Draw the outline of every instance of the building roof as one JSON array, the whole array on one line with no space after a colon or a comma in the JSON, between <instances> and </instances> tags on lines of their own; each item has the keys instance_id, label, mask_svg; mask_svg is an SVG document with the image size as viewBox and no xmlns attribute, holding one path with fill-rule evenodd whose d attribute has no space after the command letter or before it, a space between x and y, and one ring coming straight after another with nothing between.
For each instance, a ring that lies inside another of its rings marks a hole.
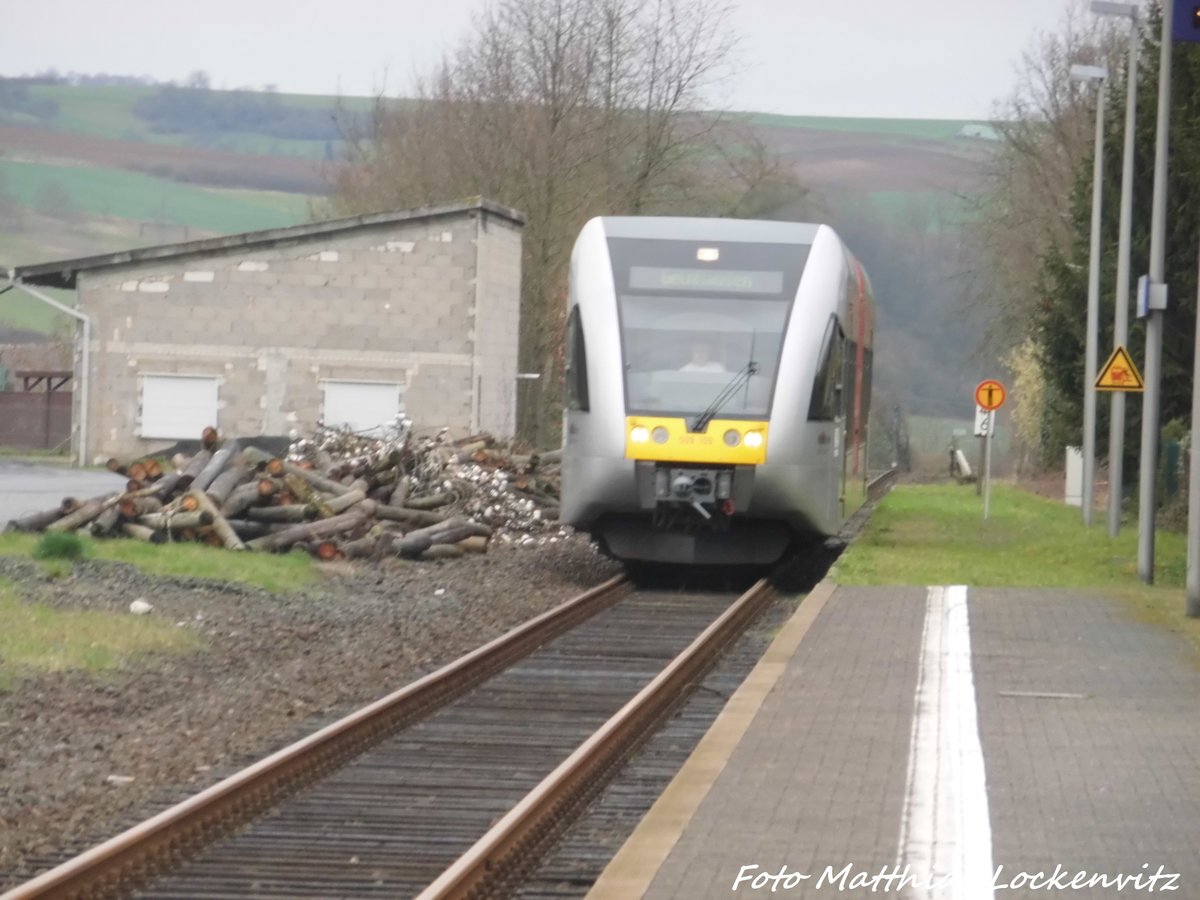
<instances>
[{"instance_id":1,"label":"building roof","mask_svg":"<svg viewBox=\"0 0 1200 900\"><path fill-rule=\"evenodd\" d=\"M520 226L525 224L525 216L521 212L486 199L476 197L461 202L397 211L370 214L333 220L141 248L104 254L16 267L9 272L10 277L34 285L71 289L75 288L77 274L82 271L168 260L240 249L269 247L280 243L313 240L363 229L463 214L475 210L491 214Z\"/></svg>"}]
</instances>

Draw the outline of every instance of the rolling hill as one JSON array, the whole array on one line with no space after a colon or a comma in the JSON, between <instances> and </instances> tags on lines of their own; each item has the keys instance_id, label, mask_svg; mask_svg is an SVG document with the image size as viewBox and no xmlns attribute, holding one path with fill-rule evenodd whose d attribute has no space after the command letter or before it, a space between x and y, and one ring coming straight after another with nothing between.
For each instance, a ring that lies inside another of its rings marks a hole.
<instances>
[{"instance_id":1,"label":"rolling hill","mask_svg":"<svg viewBox=\"0 0 1200 900\"><path fill-rule=\"evenodd\" d=\"M324 191L326 168L339 156L341 126L369 113L374 100L189 89L160 85L79 85L0 79L0 267L290 224L306 220ZM979 190L981 165L995 146L984 123L949 120L840 119L749 114L736 115L791 166L811 193L807 206L838 227L872 274L880 304L879 347L880 402L935 416L966 415L971 406L962 399L976 373L970 359L972 327L957 301L954 284L956 230L966 212L962 198ZM54 330L57 316L11 292L0 303L0 328Z\"/></svg>"}]
</instances>

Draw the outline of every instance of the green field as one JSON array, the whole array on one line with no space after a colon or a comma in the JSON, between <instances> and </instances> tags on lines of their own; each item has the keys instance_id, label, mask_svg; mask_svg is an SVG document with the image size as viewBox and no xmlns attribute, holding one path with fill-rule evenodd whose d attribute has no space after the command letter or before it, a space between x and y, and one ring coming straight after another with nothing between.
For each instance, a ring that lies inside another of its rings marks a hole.
<instances>
[{"instance_id":1,"label":"green field","mask_svg":"<svg viewBox=\"0 0 1200 900\"><path fill-rule=\"evenodd\" d=\"M194 135L161 133L153 130L146 121L136 115L133 108L136 102L155 93L158 87L124 86L101 86L33 85L28 88L31 98L53 100L58 106L58 113L49 123L57 130L118 140L141 141L180 146L195 146L258 155L286 156L317 160L325 157L326 141L278 138L251 132L224 131L216 142L208 141ZM280 102L289 108L334 110L339 102L338 98L326 96L280 94ZM340 101L347 110L358 112L370 111L374 98L345 98ZM9 114L13 122L37 124L32 117ZM223 94L232 98L233 92Z\"/></svg>"},{"instance_id":2,"label":"green field","mask_svg":"<svg viewBox=\"0 0 1200 900\"><path fill-rule=\"evenodd\" d=\"M969 120L940 120L826 117L796 116L753 113L745 115L745 121L755 125L814 130L864 133L905 137L944 140L957 138L965 127L987 124Z\"/></svg>"},{"instance_id":3,"label":"green field","mask_svg":"<svg viewBox=\"0 0 1200 900\"><path fill-rule=\"evenodd\" d=\"M174 222L209 231L228 233L273 228L305 221L307 217L307 198L297 195L212 190L118 169L0 160L0 173L8 193L24 205L68 216L73 213L125 219Z\"/></svg>"},{"instance_id":4,"label":"green field","mask_svg":"<svg viewBox=\"0 0 1200 900\"><path fill-rule=\"evenodd\" d=\"M128 171L83 165L60 165L0 159L0 188L22 208L15 221L0 221L0 269L187 239L281 227L310 220L308 196L275 192L205 188ZM0 296L0 327L51 333L71 326L66 317L16 289ZM74 303L74 292L48 290L49 295L69 305Z\"/></svg>"},{"instance_id":5,"label":"green field","mask_svg":"<svg viewBox=\"0 0 1200 900\"><path fill-rule=\"evenodd\" d=\"M39 100L52 100L58 104L58 114L52 119L53 127L66 131L94 135L114 139L127 139L140 134L145 125L133 112L132 107L137 100L154 92L154 87L140 87L106 86L102 87L51 85L33 85L28 88L30 97Z\"/></svg>"},{"instance_id":6,"label":"green field","mask_svg":"<svg viewBox=\"0 0 1200 900\"><path fill-rule=\"evenodd\" d=\"M29 94L34 100L53 100L58 106L58 113L48 123L58 130L119 140L148 141L165 144L213 147L244 153L263 154L319 159L325 154L325 141L277 138L251 132L225 131L216 144L197 139L194 135L158 133L132 111L136 102L155 93L159 87L114 86L30 85ZM946 140L957 139L964 127L987 124L968 120L906 119L794 116L757 113L738 113L736 117L751 124L785 128L862 133L908 138ZM371 97L334 98L330 96L279 94L279 101L288 108L334 110L340 102L347 111L368 112L376 100ZM32 117L9 113L10 121L36 123ZM234 97L234 92L214 91L214 95Z\"/></svg>"}]
</instances>

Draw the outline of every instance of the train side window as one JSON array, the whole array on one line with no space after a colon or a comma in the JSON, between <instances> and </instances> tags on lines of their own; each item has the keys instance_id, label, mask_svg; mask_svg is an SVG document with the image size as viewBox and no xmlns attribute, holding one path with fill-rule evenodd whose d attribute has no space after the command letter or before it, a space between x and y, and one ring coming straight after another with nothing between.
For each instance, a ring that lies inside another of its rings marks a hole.
<instances>
[{"instance_id":1,"label":"train side window","mask_svg":"<svg viewBox=\"0 0 1200 900\"><path fill-rule=\"evenodd\" d=\"M814 421L831 421L838 415L843 391L843 377L845 361L845 338L836 316L831 316L822 343L818 366L810 402L808 419Z\"/></svg>"},{"instance_id":2,"label":"train side window","mask_svg":"<svg viewBox=\"0 0 1200 900\"><path fill-rule=\"evenodd\" d=\"M566 350L566 402L569 409L581 411L589 411L589 397L587 377L586 349L579 305L571 309L568 319Z\"/></svg>"}]
</instances>

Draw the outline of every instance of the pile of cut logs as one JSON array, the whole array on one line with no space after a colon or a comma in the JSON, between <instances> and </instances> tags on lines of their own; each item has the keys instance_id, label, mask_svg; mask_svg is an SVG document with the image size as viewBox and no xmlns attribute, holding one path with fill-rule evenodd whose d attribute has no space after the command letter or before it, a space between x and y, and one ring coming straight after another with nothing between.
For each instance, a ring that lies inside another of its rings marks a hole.
<instances>
[{"instance_id":1,"label":"pile of cut logs","mask_svg":"<svg viewBox=\"0 0 1200 900\"><path fill-rule=\"evenodd\" d=\"M558 508L558 452L518 454L485 434L451 442L445 431L417 438L405 421L381 438L369 438L344 431L320 429L316 435L293 443L283 458L233 439L222 440L214 429L205 429L199 450L191 457L177 456L170 462L151 457L130 463L109 460L108 468L128 478L125 491L82 501L67 497L59 507L9 521L8 530L58 532L87 531L96 537L125 536L149 542L199 541L234 550L281 552L300 548L324 560L399 557L410 559L442 559L485 550L496 533L530 533L556 527Z\"/></svg>"}]
</instances>

